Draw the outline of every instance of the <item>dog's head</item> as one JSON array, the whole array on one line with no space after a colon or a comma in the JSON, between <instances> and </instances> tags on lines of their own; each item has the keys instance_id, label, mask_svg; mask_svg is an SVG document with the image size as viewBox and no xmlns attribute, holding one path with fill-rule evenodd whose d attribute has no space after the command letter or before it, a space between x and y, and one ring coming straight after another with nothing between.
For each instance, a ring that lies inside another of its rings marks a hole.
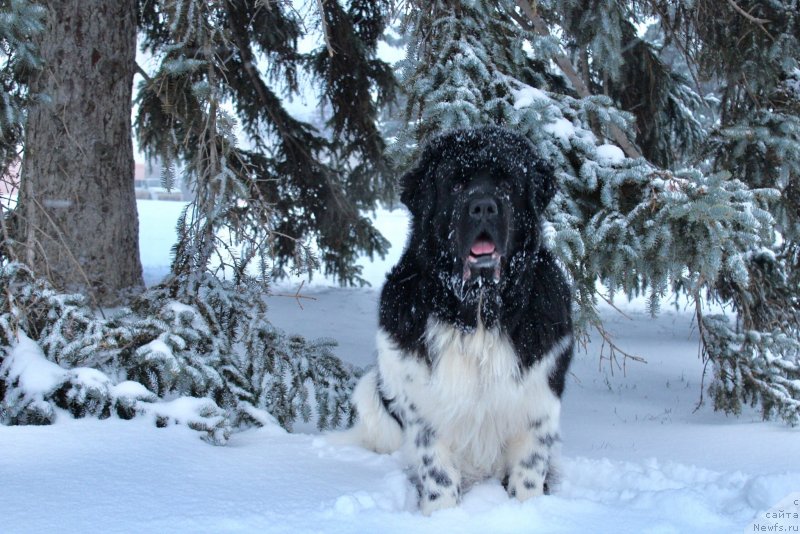
<instances>
[{"instance_id":1,"label":"dog's head","mask_svg":"<svg viewBox=\"0 0 800 534\"><path fill-rule=\"evenodd\" d=\"M452 131L435 138L426 146L416 167L403 177L401 199L411 212L413 228L409 246L418 257L434 259L438 267L447 266L450 278L466 285L500 282L511 259L527 252L534 255L541 243L540 217L555 193L555 182L552 169L538 158L534 147L527 139L508 130L496 127L485 128Z\"/></svg>"}]
</instances>

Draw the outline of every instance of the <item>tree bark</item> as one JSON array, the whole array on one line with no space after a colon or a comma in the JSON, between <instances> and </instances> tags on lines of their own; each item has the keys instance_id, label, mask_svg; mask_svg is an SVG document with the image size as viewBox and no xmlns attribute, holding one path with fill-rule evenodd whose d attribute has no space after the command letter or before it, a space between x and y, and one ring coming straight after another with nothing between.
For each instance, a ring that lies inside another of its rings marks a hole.
<instances>
[{"instance_id":1,"label":"tree bark","mask_svg":"<svg viewBox=\"0 0 800 534\"><path fill-rule=\"evenodd\" d=\"M48 277L59 290L87 293L99 305L115 305L144 286L138 246L138 221L133 178L134 168L131 127L132 83L135 65L136 29L136 0L52 0L47 3L47 28L37 40L45 66L32 82L30 90L46 97L29 111L21 176L19 240L26 246L20 255L38 274Z\"/></svg>"}]
</instances>

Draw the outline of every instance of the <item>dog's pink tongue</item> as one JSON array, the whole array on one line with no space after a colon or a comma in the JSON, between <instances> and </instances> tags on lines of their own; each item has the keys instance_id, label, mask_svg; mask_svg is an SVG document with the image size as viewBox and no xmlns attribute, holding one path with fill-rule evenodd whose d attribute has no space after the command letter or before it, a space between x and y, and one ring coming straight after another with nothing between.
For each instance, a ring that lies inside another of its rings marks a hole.
<instances>
[{"instance_id":1,"label":"dog's pink tongue","mask_svg":"<svg viewBox=\"0 0 800 534\"><path fill-rule=\"evenodd\" d=\"M478 239L472 246L470 251L472 255L476 256L494 253L496 248L494 243L488 240Z\"/></svg>"}]
</instances>

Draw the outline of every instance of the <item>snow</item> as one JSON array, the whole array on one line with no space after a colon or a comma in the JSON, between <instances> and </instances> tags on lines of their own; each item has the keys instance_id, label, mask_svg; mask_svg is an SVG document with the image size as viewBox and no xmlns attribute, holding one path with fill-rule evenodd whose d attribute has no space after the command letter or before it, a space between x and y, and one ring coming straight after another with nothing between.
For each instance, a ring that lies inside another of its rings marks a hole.
<instances>
[{"instance_id":1,"label":"snow","mask_svg":"<svg viewBox=\"0 0 800 534\"><path fill-rule=\"evenodd\" d=\"M549 108L550 111L558 115L561 114L560 110L552 103L552 99L543 91L513 79L512 86L517 87L511 91L514 102L514 109L520 109L533 106L537 103ZM566 147L570 147L570 139L577 134L575 126L572 122L563 117L558 117L543 126L543 130L547 132L558 139L561 144Z\"/></svg>"},{"instance_id":2,"label":"snow","mask_svg":"<svg viewBox=\"0 0 800 534\"><path fill-rule=\"evenodd\" d=\"M564 146L569 146L569 139L575 136L576 132L574 125L568 120L564 118L558 118L544 126L543 129L555 137L557 137Z\"/></svg>"},{"instance_id":3,"label":"snow","mask_svg":"<svg viewBox=\"0 0 800 534\"><path fill-rule=\"evenodd\" d=\"M23 390L32 395L43 395L54 390L62 384L65 379L67 371L58 365L46 359L42 350L37 343L32 340L23 332L19 332L16 344L12 345L11 350L0 367L0 376L8 376L9 382L18 382Z\"/></svg>"},{"instance_id":4,"label":"snow","mask_svg":"<svg viewBox=\"0 0 800 534\"><path fill-rule=\"evenodd\" d=\"M611 165L618 164L624 161L625 155L622 149L614 145L604 144L596 147L596 155L598 163L605 165Z\"/></svg>"},{"instance_id":5,"label":"snow","mask_svg":"<svg viewBox=\"0 0 800 534\"><path fill-rule=\"evenodd\" d=\"M552 103L552 99L543 91L516 80L510 80L513 89L511 90L515 110L533 106L548 107L550 112L560 116L561 111ZM577 128L571 121L564 117L558 116L551 121L545 124L542 129L556 138L563 147L569 148L571 144L571 139L577 136L590 143L596 142L595 136L588 130ZM602 165L612 165L622 163L625 158L624 152L618 146L607 144L596 145L596 159Z\"/></svg>"},{"instance_id":6,"label":"snow","mask_svg":"<svg viewBox=\"0 0 800 534\"><path fill-rule=\"evenodd\" d=\"M141 383L133 381L124 381L109 388L111 393L115 398L121 397L156 400L156 396L143 385Z\"/></svg>"},{"instance_id":7,"label":"snow","mask_svg":"<svg viewBox=\"0 0 800 534\"><path fill-rule=\"evenodd\" d=\"M157 338L137 349L137 354L152 355L157 358L160 356L173 357L173 352L169 345L163 341L162 337L169 334L162 334ZM175 372L180 371L176 367Z\"/></svg>"},{"instance_id":8,"label":"snow","mask_svg":"<svg viewBox=\"0 0 800 534\"><path fill-rule=\"evenodd\" d=\"M96 369L84 367L70 369L69 373L72 375L74 383L78 383L85 387L95 389L102 390L108 388L113 387L108 376Z\"/></svg>"},{"instance_id":9,"label":"snow","mask_svg":"<svg viewBox=\"0 0 800 534\"><path fill-rule=\"evenodd\" d=\"M521 88L512 90L512 96L514 100L514 108L519 109L530 106L537 101L543 101L550 102L551 100L542 90L526 85L520 84Z\"/></svg>"},{"instance_id":10,"label":"snow","mask_svg":"<svg viewBox=\"0 0 800 534\"><path fill-rule=\"evenodd\" d=\"M273 424L232 435L227 446L215 447L199 439L200 433L178 424L156 429L151 417L123 420L74 419L60 413L54 426L0 427L0 533L87 532L323 532L327 533L556 532L754 532L754 526L783 525L785 532L800 528L800 521L790 517L792 495L800 490L800 431L776 422L762 422L756 410L746 409L739 418L714 412L708 400L698 408L703 363L698 357L697 334L690 311L680 306L651 319L642 301L614 303L625 315L604 304L600 309L607 328L621 347L648 360L646 364L630 362L601 360L601 343L594 339L578 352L568 380L562 413L563 444L560 486L556 494L522 503L509 499L499 482L491 479L468 489L460 506L425 518L417 511L415 492L397 455L379 455L359 448L333 446L309 425L297 425L301 433L289 434ZM302 287L300 301L292 297L300 285L297 279L279 283L270 299L271 318L278 327L312 337L338 338L338 355L360 366L373 362L378 291L385 272L398 256L408 228L404 211L378 211L378 226L394 245L385 261L364 262L371 289L340 289L319 277ZM140 200L141 242L150 281L166 272L175 222L180 204ZM55 364L48 365L32 343L22 338L14 350L14 370L46 388L55 381ZM176 418L197 418L197 401L180 399L177 403L159 403L158 412ZM115 387L116 394L147 394L124 382ZM785 517L768 516L775 506Z\"/></svg>"},{"instance_id":11,"label":"snow","mask_svg":"<svg viewBox=\"0 0 800 534\"><path fill-rule=\"evenodd\" d=\"M170 401L157 403L157 408L155 411L159 417L163 417L168 418L178 424L184 424L198 419L198 413L202 416L207 416L204 414L215 414L219 409L211 399L188 397L181 397Z\"/></svg>"},{"instance_id":12,"label":"snow","mask_svg":"<svg viewBox=\"0 0 800 534\"><path fill-rule=\"evenodd\" d=\"M169 270L172 258L171 249L177 240L176 226L180 210L185 208L186 204L182 202L169 202L153 200L137 200L138 211L140 222L140 255L143 268L143 274L145 283L150 286L160 281Z\"/></svg>"},{"instance_id":13,"label":"snow","mask_svg":"<svg viewBox=\"0 0 800 534\"><path fill-rule=\"evenodd\" d=\"M788 88L790 92L794 93L795 98L800 98L800 69L795 67L792 71L786 82Z\"/></svg>"}]
</instances>

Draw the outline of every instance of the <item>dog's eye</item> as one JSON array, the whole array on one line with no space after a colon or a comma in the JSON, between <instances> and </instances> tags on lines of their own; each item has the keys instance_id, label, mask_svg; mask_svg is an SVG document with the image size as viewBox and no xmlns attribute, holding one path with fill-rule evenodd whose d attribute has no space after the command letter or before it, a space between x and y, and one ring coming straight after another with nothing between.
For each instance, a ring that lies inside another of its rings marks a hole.
<instances>
[{"instance_id":1,"label":"dog's eye","mask_svg":"<svg viewBox=\"0 0 800 534\"><path fill-rule=\"evenodd\" d=\"M498 186L500 190L504 192L509 193L512 191L512 185L510 181L506 180L501 180Z\"/></svg>"},{"instance_id":2,"label":"dog's eye","mask_svg":"<svg viewBox=\"0 0 800 534\"><path fill-rule=\"evenodd\" d=\"M452 193L458 193L462 191L463 190L464 184L459 182L455 182L457 183L454 183L451 189Z\"/></svg>"}]
</instances>

